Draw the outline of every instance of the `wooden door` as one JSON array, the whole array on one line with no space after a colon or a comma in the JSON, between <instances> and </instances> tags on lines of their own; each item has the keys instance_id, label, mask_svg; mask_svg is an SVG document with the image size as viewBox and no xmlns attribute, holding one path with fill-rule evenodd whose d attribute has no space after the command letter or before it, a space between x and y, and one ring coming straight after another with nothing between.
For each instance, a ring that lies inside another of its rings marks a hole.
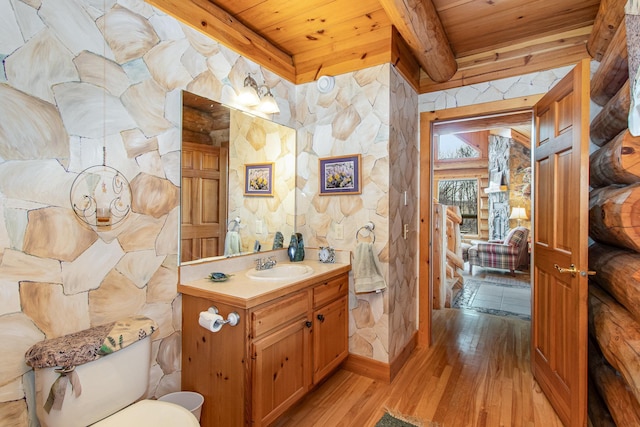
<instances>
[{"instance_id":1,"label":"wooden door","mask_svg":"<svg viewBox=\"0 0 640 427\"><path fill-rule=\"evenodd\" d=\"M182 157L181 206L181 262L224 255L224 241L226 233L226 209L228 149L224 147L214 147L210 145L183 142Z\"/></svg>"},{"instance_id":2,"label":"wooden door","mask_svg":"<svg viewBox=\"0 0 640 427\"><path fill-rule=\"evenodd\" d=\"M589 142L588 137L589 115L589 60L584 60L535 105L534 109L535 131L534 159L535 175L534 253L532 319L532 372L565 426L586 426L587 384L587 329L588 201ZM575 273L569 270L575 265Z\"/></svg>"}]
</instances>

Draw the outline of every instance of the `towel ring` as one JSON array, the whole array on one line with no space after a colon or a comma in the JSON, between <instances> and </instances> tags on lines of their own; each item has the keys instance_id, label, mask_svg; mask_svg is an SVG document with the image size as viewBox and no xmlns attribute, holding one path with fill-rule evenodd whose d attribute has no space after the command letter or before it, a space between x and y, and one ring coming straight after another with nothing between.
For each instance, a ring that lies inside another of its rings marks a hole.
<instances>
[{"instance_id":1,"label":"towel ring","mask_svg":"<svg viewBox=\"0 0 640 427\"><path fill-rule=\"evenodd\" d=\"M229 220L227 224L227 231L239 231L240 224L241 220L239 216L234 219Z\"/></svg>"},{"instance_id":2,"label":"towel ring","mask_svg":"<svg viewBox=\"0 0 640 427\"><path fill-rule=\"evenodd\" d=\"M355 236L357 242L360 242L359 237L360 239L360 234L362 230L367 230L369 233L369 237L373 238L372 239L371 243L375 243L376 238L375 235L374 231L375 225L373 222L368 222L367 224L363 226L358 229ZM363 237L367 237L368 236L363 236Z\"/></svg>"}]
</instances>

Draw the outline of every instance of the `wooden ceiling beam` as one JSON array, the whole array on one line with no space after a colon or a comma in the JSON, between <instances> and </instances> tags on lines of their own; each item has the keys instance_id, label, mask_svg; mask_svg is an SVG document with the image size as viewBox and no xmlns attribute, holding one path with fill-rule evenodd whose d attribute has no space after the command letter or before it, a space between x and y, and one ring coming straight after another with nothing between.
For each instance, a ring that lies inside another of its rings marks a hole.
<instances>
[{"instance_id":1,"label":"wooden ceiling beam","mask_svg":"<svg viewBox=\"0 0 640 427\"><path fill-rule=\"evenodd\" d=\"M592 58L600 62L609 44L613 38L619 26L623 20L625 15L624 7L628 0L601 0L598 12L594 21L593 30L587 43L587 49Z\"/></svg>"},{"instance_id":2,"label":"wooden ceiling beam","mask_svg":"<svg viewBox=\"0 0 640 427\"><path fill-rule=\"evenodd\" d=\"M416 59L413 55L410 48L406 42L401 36L395 27L392 27L391 50L391 56L390 61L404 77L409 84L419 93L420 81L420 66Z\"/></svg>"},{"instance_id":3,"label":"wooden ceiling beam","mask_svg":"<svg viewBox=\"0 0 640 427\"><path fill-rule=\"evenodd\" d=\"M295 82L296 74L293 58L238 21L230 14L207 0L145 0L150 4L169 14L189 26L217 40L221 43L291 82Z\"/></svg>"},{"instance_id":4,"label":"wooden ceiling beam","mask_svg":"<svg viewBox=\"0 0 640 427\"><path fill-rule=\"evenodd\" d=\"M437 83L430 79L424 72L421 76L420 93L427 93L511 77L519 76L527 74L575 64L581 60L589 57L585 43L567 46L542 52L537 52L477 67L464 68L460 67L453 77L447 82Z\"/></svg>"},{"instance_id":5,"label":"wooden ceiling beam","mask_svg":"<svg viewBox=\"0 0 640 427\"><path fill-rule=\"evenodd\" d=\"M381 5L387 13L392 23L398 30L409 46L420 65L434 82L444 82L450 79L456 72L457 66L450 44L434 6L431 0L380 0Z\"/></svg>"}]
</instances>

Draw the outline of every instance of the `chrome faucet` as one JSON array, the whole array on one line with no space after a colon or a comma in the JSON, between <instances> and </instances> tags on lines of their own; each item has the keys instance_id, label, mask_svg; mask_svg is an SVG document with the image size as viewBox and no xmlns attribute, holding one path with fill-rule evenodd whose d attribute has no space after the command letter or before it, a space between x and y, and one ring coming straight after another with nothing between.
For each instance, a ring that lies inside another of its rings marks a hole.
<instances>
[{"instance_id":1,"label":"chrome faucet","mask_svg":"<svg viewBox=\"0 0 640 427\"><path fill-rule=\"evenodd\" d=\"M256 270L264 270L273 268L277 263L278 262L272 258L274 257L269 257L267 258L259 258L255 260L256 264Z\"/></svg>"}]
</instances>

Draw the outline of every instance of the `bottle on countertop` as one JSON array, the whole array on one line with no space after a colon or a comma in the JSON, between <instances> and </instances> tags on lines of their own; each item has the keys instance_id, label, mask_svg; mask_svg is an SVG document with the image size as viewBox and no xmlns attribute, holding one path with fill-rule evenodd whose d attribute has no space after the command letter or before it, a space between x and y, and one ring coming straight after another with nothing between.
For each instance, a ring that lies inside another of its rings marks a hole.
<instances>
[{"instance_id":1,"label":"bottle on countertop","mask_svg":"<svg viewBox=\"0 0 640 427\"><path fill-rule=\"evenodd\" d=\"M275 232L274 241L272 249L276 249L283 248L284 240L284 238L281 232L279 231Z\"/></svg>"},{"instance_id":2,"label":"bottle on countertop","mask_svg":"<svg viewBox=\"0 0 640 427\"><path fill-rule=\"evenodd\" d=\"M297 247L294 258L294 261L303 261L305 256L304 246L304 242L303 237L301 233L296 233L297 241Z\"/></svg>"},{"instance_id":3,"label":"bottle on countertop","mask_svg":"<svg viewBox=\"0 0 640 427\"><path fill-rule=\"evenodd\" d=\"M290 243L288 249L288 255L291 262L295 261L296 254L298 246L298 240L296 234L292 234L291 236Z\"/></svg>"}]
</instances>

